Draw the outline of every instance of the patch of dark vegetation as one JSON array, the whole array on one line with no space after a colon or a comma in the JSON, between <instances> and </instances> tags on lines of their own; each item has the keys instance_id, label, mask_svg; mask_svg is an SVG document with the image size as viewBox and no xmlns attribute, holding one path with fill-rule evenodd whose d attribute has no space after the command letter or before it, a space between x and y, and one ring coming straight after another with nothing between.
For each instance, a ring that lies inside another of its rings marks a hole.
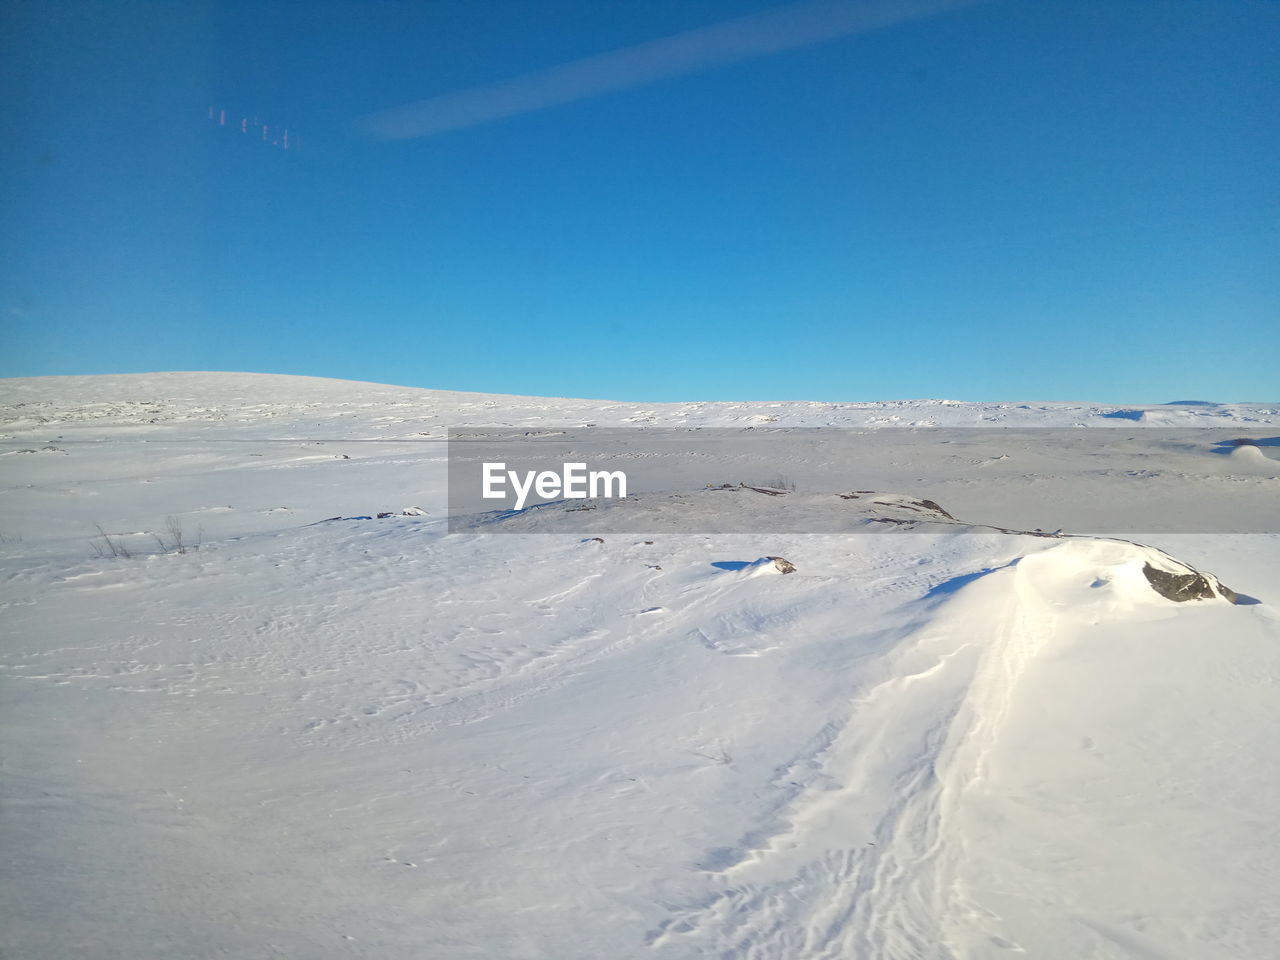
<instances>
[{"instance_id":1,"label":"patch of dark vegetation","mask_svg":"<svg viewBox=\"0 0 1280 960\"><path fill-rule=\"evenodd\" d=\"M90 542L97 557L130 558L132 553L118 535L113 537L105 532L100 524L95 524L99 536Z\"/></svg>"}]
</instances>

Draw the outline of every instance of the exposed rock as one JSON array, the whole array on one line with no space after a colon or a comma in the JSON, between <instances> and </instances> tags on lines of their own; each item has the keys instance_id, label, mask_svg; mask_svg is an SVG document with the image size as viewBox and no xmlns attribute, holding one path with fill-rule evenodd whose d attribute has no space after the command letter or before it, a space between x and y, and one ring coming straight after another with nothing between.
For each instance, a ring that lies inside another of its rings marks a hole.
<instances>
[{"instance_id":1,"label":"exposed rock","mask_svg":"<svg viewBox=\"0 0 1280 960\"><path fill-rule=\"evenodd\" d=\"M1184 602L1190 600L1214 599L1220 597L1232 603L1237 603L1237 595L1214 577L1200 573L1190 568L1185 568L1186 572L1178 572L1161 569L1148 562L1144 565L1143 572L1153 589L1162 596L1174 602Z\"/></svg>"},{"instance_id":2,"label":"exposed rock","mask_svg":"<svg viewBox=\"0 0 1280 960\"><path fill-rule=\"evenodd\" d=\"M781 557L771 556L764 559L773 561L775 568L782 574L788 574L796 571L796 567L789 561Z\"/></svg>"},{"instance_id":3,"label":"exposed rock","mask_svg":"<svg viewBox=\"0 0 1280 960\"><path fill-rule=\"evenodd\" d=\"M955 518L942 508L935 502L931 500L925 499L919 501L919 505L939 514L948 519L954 520Z\"/></svg>"},{"instance_id":4,"label":"exposed rock","mask_svg":"<svg viewBox=\"0 0 1280 960\"><path fill-rule=\"evenodd\" d=\"M900 511L908 511L918 514L931 514L935 517L955 522L959 522L936 502L928 499L919 499L898 495L882 495L872 502L873 506ZM912 521L897 518L871 518L878 521L904 523ZM855 499L865 491L856 491L851 494L837 494L844 499Z\"/></svg>"},{"instance_id":5,"label":"exposed rock","mask_svg":"<svg viewBox=\"0 0 1280 960\"><path fill-rule=\"evenodd\" d=\"M761 487L749 485L744 483L740 483L739 488L771 496L784 496L788 491L778 488Z\"/></svg>"}]
</instances>

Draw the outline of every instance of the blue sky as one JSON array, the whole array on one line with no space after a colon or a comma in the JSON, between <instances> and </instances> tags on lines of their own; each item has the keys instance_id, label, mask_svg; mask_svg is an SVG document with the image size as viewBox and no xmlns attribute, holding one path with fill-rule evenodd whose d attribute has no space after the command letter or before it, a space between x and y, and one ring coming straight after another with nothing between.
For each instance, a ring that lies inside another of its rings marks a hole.
<instances>
[{"instance_id":1,"label":"blue sky","mask_svg":"<svg viewBox=\"0 0 1280 960\"><path fill-rule=\"evenodd\" d=\"M755 55L426 136L378 136L380 112L416 103L430 114L452 93L483 106L497 82L535 88L548 69L686 33L757 15L786 26L779 4L730 0L523 2L93 3L15 0L0 14L6 214L0 227L0 376L189 370L295 373L465 390L638 399L1086 399L1124 403L1186 399L1275 400L1280 349L1280 4L1259 0L1007 0L929 4L901 22ZM291 131L291 150L238 131L241 116ZM845 4L797 7L795 16L847 16ZM228 126L209 121L209 107L227 110Z\"/></svg>"}]
</instances>

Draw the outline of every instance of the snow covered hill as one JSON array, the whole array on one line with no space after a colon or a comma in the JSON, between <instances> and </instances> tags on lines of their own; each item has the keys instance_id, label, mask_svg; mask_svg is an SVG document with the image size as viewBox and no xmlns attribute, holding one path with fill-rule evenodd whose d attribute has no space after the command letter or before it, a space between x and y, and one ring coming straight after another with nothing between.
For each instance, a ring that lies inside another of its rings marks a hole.
<instances>
[{"instance_id":1,"label":"snow covered hill","mask_svg":"<svg viewBox=\"0 0 1280 960\"><path fill-rule=\"evenodd\" d=\"M0 897L0 953L11 957L732 958L1260 958L1280 942L1279 760L1271 740L1280 723L1280 535L1166 535L1132 540L1029 536L928 517L886 535L586 535L554 533L556 509L512 517L506 536L447 530L443 436L449 426L632 426L1236 426L1265 440L1279 433L1280 405L965 404L952 402L635 404L462 394L303 378L231 374L163 374L0 381L0 558L3 839L10 876ZM1175 603L1154 591L1147 567L1177 573L1210 572L1240 595ZM1214 481L1274 489L1273 447L1212 459ZM744 502L825 511L850 505L803 491ZM891 513L912 501L886 496L857 508Z\"/></svg>"}]
</instances>

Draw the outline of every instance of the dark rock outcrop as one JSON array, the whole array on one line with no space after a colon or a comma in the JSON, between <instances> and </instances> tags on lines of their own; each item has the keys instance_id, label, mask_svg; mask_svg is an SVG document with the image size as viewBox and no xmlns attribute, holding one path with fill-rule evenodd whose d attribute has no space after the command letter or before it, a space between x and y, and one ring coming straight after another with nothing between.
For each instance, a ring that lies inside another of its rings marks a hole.
<instances>
[{"instance_id":1,"label":"dark rock outcrop","mask_svg":"<svg viewBox=\"0 0 1280 960\"><path fill-rule=\"evenodd\" d=\"M1148 562L1144 565L1143 573L1154 590L1163 597L1175 602L1221 598L1233 603L1237 603L1237 594L1214 578L1188 568L1182 573L1160 569Z\"/></svg>"},{"instance_id":2,"label":"dark rock outcrop","mask_svg":"<svg viewBox=\"0 0 1280 960\"><path fill-rule=\"evenodd\" d=\"M939 514L947 519L954 520L954 517L932 500L925 499L918 502L920 506Z\"/></svg>"}]
</instances>

